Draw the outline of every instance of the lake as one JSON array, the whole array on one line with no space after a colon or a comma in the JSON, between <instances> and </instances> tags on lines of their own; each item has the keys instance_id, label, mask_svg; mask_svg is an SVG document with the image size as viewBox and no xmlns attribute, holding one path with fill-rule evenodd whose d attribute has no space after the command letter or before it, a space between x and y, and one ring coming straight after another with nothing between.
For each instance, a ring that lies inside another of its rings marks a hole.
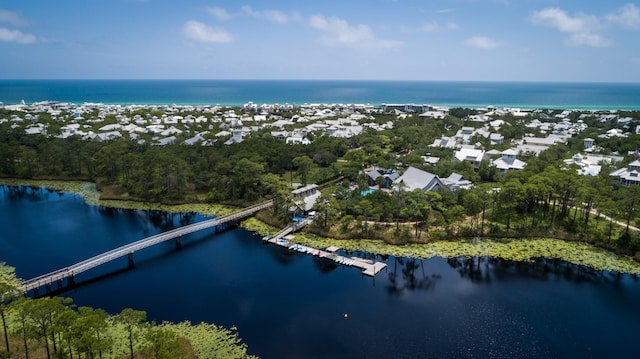
<instances>
[{"instance_id":1,"label":"lake","mask_svg":"<svg viewBox=\"0 0 640 359\"><path fill-rule=\"evenodd\" d=\"M490 258L422 259L377 257L389 266L374 278L363 276L358 270L264 243L259 236L240 228L216 233L212 228L182 238L183 247L178 251L172 241L135 253L135 268L128 270L126 257L76 276L79 286L62 294L72 298L76 304L102 308L113 314L127 307L146 311L150 320L210 322L227 327L235 326L252 354L265 358L401 358L434 357L476 358L605 357L638 358L640 353L637 337L640 321L640 282L637 276L592 270L558 261L541 260L534 263L518 263ZM198 215L115 209L86 205L80 196L33 188L0 186L0 260L16 268L17 276L26 279L66 266L119 246L174 227L209 218Z\"/></svg>"}]
</instances>

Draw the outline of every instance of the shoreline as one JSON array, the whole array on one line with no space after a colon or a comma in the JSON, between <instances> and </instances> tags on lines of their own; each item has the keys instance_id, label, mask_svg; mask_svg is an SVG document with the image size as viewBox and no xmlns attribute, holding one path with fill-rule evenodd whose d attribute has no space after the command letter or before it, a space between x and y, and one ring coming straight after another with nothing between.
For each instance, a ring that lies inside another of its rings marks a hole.
<instances>
[{"instance_id":1,"label":"shoreline","mask_svg":"<svg viewBox=\"0 0 640 359\"><path fill-rule=\"evenodd\" d=\"M325 248L331 246L336 246L348 251L361 251L377 255L425 259L436 257L450 258L459 257L480 257L485 256L530 263L534 258L559 259L575 265L584 265L596 271L610 271L635 275L640 275L640 264L631 257L617 254L613 252L587 243L549 238L521 239L463 239L440 241L424 244L412 244L396 245L388 244L381 240L351 239L346 240L320 237L308 232L296 232L292 241L299 244ZM148 210L159 210L169 212L195 212L205 215L224 215L234 212L235 208L220 205L198 204L165 205L154 203L127 201L101 200L94 184L90 182L70 181L21 180L0 178L0 185L15 186L31 186L79 195L87 204L114 208ZM263 236L276 233L280 230L252 217L241 222L240 227Z\"/></svg>"},{"instance_id":2,"label":"shoreline","mask_svg":"<svg viewBox=\"0 0 640 359\"><path fill-rule=\"evenodd\" d=\"M141 79L137 80L117 79L5 79L0 81L0 101L8 105L18 105L22 99L27 102L52 101L71 103L99 103L107 105L210 106L240 107L250 101L261 104L287 103L300 105L310 103L333 104L370 104L375 105L401 103L468 108L492 106L527 110L546 109L585 111L640 111L640 104L630 95L620 99L619 93L640 93L640 82L570 82L548 81L464 81L392 80L357 80L217 79ZM151 85L155 87L166 85L174 89L175 93L168 97L165 93L147 94L143 91L132 92L132 87L141 90ZM94 90L76 93L73 88L87 86ZM41 86L54 87L58 84L57 92L43 91ZM594 97L588 94L594 91L601 93L601 97ZM101 93L99 97L88 96L87 93ZM554 90L559 90L559 96L549 95ZM302 92L295 90L300 88L309 88Z\"/></svg>"}]
</instances>

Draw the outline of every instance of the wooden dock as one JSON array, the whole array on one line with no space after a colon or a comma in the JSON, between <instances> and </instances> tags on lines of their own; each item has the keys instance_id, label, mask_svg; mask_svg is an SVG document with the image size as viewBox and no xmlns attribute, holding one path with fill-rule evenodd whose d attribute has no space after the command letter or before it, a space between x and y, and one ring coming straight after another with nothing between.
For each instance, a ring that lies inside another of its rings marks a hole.
<instances>
[{"instance_id":1,"label":"wooden dock","mask_svg":"<svg viewBox=\"0 0 640 359\"><path fill-rule=\"evenodd\" d=\"M360 268L363 274L373 277L388 266L386 263L374 261L353 256L349 257L343 256L335 253L341 248L333 246L324 250L298 244L289 241L286 237L291 233L301 228L309 222L309 220L294 223L273 236L268 236L263 238L264 241L302 253L316 256L320 258L324 258L346 266Z\"/></svg>"}]
</instances>

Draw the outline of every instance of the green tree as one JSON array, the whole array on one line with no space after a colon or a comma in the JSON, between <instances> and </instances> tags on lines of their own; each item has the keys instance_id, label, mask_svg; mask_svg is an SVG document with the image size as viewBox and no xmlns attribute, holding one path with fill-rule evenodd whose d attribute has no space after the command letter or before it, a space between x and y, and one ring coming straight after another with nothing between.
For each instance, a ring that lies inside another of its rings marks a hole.
<instances>
[{"instance_id":1,"label":"green tree","mask_svg":"<svg viewBox=\"0 0 640 359\"><path fill-rule=\"evenodd\" d=\"M164 327L152 324L145 334L145 338L150 344L150 349L154 358L159 359L169 359L183 357L184 353L182 353L178 340L177 334L173 331Z\"/></svg>"},{"instance_id":2,"label":"green tree","mask_svg":"<svg viewBox=\"0 0 640 359\"><path fill-rule=\"evenodd\" d=\"M16 298L20 285L20 280L16 277L14 268L6 265L5 263L0 261L0 317L2 321L6 350L9 354L10 350L6 317L6 312L8 308L8 304Z\"/></svg>"},{"instance_id":3,"label":"green tree","mask_svg":"<svg viewBox=\"0 0 640 359\"><path fill-rule=\"evenodd\" d=\"M329 192L325 192L320 195L314 204L314 208L316 212L316 217L313 223L317 226L319 226L325 230L329 230L338 218L340 213L339 204L335 197Z\"/></svg>"},{"instance_id":4,"label":"green tree","mask_svg":"<svg viewBox=\"0 0 640 359\"><path fill-rule=\"evenodd\" d=\"M31 303L34 300L27 297L20 297L13 305L16 309L16 316L19 326L16 331L20 335L23 342L24 353L26 359L29 359L29 352L28 341L33 335L33 326L29 323Z\"/></svg>"},{"instance_id":5,"label":"green tree","mask_svg":"<svg viewBox=\"0 0 640 359\"><path fill-rule=\"evenodd\" d=\"M308 175L311 168L313 164L313 160L305 155L303 156L295 157L292 162L293 166L297 167L298 174L300 175L303 186L307 184Z\"/></svg>"},{"instance_id":6,"label":"green tree","mask_svg":"<svg viewBox=\"0 0 640 359\"><path fill-rule=\"evenodd\" d=\"M110 315L101 309L95 309L88 307L80 307L78 310L79 315L76 321L73 323L76 340L76 345L79 351L83 352L89 356L93 357L93 353L98 352L100 359L102 359L104 352L111 348L113 342L111 338L107 336L109 325L107 321Z\"/></svg>"},{"instance_id":7,"label":"green tree","mask_svg":"<svg viewBox=\"0 0 640 359\"><path fill-rule=\"evenodd\" d=\"M116 317L116 321L124 325L125 329L128 333L128 337L130 353L130 358L134 359L134 344L138 339L140 335L141 329L146 319L146 311L139 311L129 308L124 308Z\"/></svg>"}]
</instances>

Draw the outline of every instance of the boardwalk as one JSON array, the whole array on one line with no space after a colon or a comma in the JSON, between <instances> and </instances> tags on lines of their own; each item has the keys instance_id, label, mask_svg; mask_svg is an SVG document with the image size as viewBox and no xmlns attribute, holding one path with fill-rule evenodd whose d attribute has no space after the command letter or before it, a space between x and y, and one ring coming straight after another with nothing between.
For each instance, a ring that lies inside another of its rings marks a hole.
<instances>
[{"instance_id":1,"label":"boardwalk","mask_svg":"<svg viewBox=\"0 0 640 359\"><path fill-rule=\"evenodd\" d=\"M342 256L335 253L340 248L332 247L323 250L301 245L288 241L284 237L300 229L310 222L309 218L302 221L294 223L273 236L264 238L265 241L293 250L327 259L343 265L355 267L361 269L362 273L368 276L374 276L387 267L386 263L377 262L353 256L349 257Z\"/></svg>"},{"instance_id":2,"label":"boardwalk","mask_svg":"<svg viewBox=\"0 0 640 359\"><path fill-rule=\"evenodd\" d=\"M108 262L124 256L130 256L135 252L160 243L174 239L178 239L185 235L205 229L222 225L251 215L263 209L270 208L273 204L272 200L246 208L230 215L209 220L189 225L148 237L101 254L64 268L37 277L23 282L21 288L24 293L44 286L48 288L53 283L57 283L61 287L62 280L66 279L72 282L75 275L86 271Z\"/></svg>"}]
</instances>

